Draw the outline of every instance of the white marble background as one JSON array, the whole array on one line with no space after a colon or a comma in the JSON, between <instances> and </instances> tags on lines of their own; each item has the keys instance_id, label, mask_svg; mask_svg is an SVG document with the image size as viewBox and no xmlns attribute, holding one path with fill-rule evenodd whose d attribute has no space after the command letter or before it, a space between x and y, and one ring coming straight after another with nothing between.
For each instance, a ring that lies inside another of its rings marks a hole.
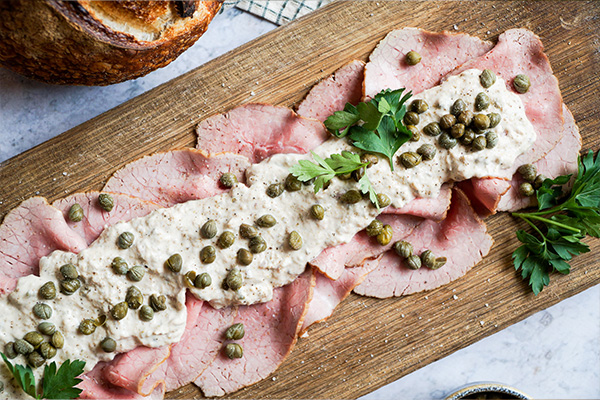
<instances>
[{"instance_id":1,"label":"white marble background","mask_svg":"<svg viewBox=\"0 0 600 400\"><path fill-rule=\"evenodd\" d=\"M494 381L509 384L537 398L600 398L600 286L596 286L539 313L407 376L364 397L365 400L442 398L458 387L475 381ZM275 25L235 9L231 9L215 18L206 34L189 50L169 66L136 80L107 87L62 87L46 85L23 78L9 71L0 68L0 162L12 157L150 89L206 62L272 29Z\"/></svg>"}]
</instances>

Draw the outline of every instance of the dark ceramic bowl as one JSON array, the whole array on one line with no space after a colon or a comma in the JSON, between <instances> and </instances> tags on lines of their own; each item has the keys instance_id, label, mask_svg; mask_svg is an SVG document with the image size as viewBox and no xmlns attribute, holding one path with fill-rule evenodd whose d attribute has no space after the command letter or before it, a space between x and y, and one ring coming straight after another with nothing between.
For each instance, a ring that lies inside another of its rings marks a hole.
<instances>
[{"instance_id":1,"label":"dark ceramic bowl","mask_svg":"<svg viewBox=\"0 0 600 400\"><path fill-rule=\"evenodd\" d=\"M503 384L492 382L478 382L466 385L458 389L454 392L447 396L445 400L479 399L514 399L531 400L531 397L521 391L509 386Z\"/></svg>"}]
</instances>

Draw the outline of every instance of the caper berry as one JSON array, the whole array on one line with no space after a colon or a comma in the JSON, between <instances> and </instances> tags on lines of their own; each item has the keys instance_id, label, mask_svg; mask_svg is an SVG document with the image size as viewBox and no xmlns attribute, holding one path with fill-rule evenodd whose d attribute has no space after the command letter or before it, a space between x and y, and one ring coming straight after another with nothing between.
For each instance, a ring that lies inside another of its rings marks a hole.
<instances>
[{"instance_id":1,"label":"caper berry","mask_svg":"<svg viewBox=\"0 0 600 400\"><path fill-rule=\"evenodd\" d=\"M487 115L483 114L476 114L473 119L472 124L472 125L475 129L482 130L488 129L490 125L490 121Z\"/></svg>"},{"instance_id":2,"label":"caper berry","mask_svg":"<svg viewBox=\"0 0 600 400\"><path fill-rule=\"evenodd\" d=\"M437 150L435 146L431 144L423 144L418 148L416 152L421 156L422 160L427 161L432 160L435 156L437 152Z\"/></svg>"},{"instance_id":3,"label":"caper berry","mask_svg":"<svg viewBox=\"0 0 600 400\"><path fill-rule=\"evenodd\" d=\"M481 85L485 88L489 88L490 87L494 84L496 80L496 76L495 73L488 69L484 69L480 75L480 81Z\"/></svg>"},{"instance_id":4,"label":"caper berry","mask_svg":"<svg viewBox=\"0 0 600 400\"><path fill-rule=\"evenodd\" d=\"M542 174L538 175L537 175L532 185L536 190L542 187L544 180L548 178Z\"/></svg>"},{"instance_id":5,"label":"caper berry","mask_svg":"<svg viewBox=\"0 0 600 400\"><path fill-rule=\"evenodd\" d=\"M409 125L405 127L410 131L412 135L410 140L415 142L420 140L421 136L421 134L419 130L416 126L412 125Z\"/></svg>"},{"instance_id":6,"label":"caper berry","mask_svg":"<svg viewBox=\"0 0 600 400\"><path fill-rule=\"evenodd\" d=\"M5 356L9 359L13 359L17 357L18 354L15 348L15 342L7 342L4 348L4 352Z\"/></svg>"},{"instance_id":7,"label":"caper berry","mask_svg":"<svg viewBox=\"0 0 600 400\"><path fill-rule=\"evenodd\" d=\"M528 76L524 74L519 74L514 78L513 82L513 86L515 90L519 93L523 94L525 93L529 90L530 86L530 80Z\"/></svg>"},{"instance_id":8,"label":"caper berry","mask_svg":"<svg viewBox=\"0 0 600 400\"><path fill-rule=\"evenodd\" d=\"M445 114L445 115L441 117L439 124L439 125L442 130L450 130L452 127L457 121L455 116L451 114Z\"/></svg>"},{"instance_id":9,"label":"caper berry","mask_svg":"<svg viewBox=\"0 0 600 400\"><path fill-rule=\"evenodd\" d=\"M131 268L127 273L127 278L132 281L137 282L141 281L144 277L146 272L144 267L139 265Z\"/></svg>"},{"instance_id":10,"label":"caper berry","mask_svg":"<svg viewBox=\"0 0 600 400\"><path fill-rule=\"evenodd\" d=\"M77 279L79 275L78 274L76 267L72 264L68 264L62 265L60 268L60 272L64 280L65 279Z\"/></svg>"},{"instance_id":11,"label":"caper berry","mask_svg":"<svg viewBox=\"0 0 600 400\"><path fill-rule=\"evenodd\" d=\"M521 194L522 195L527 197L532 196L535 194L535 191L531 183L527 182L525 182L520 184L519 191Z\"/></svg>"},{"instance_id":12,"label":"caper berry","mask_svg":"<svg viewBox=\"0 0 600 400\"><path fill-rule=\"evenodd\" d=\"M243 356L243 350L242 346L236 343L228 343L225 347L225 352L226 356L230 359L235 359L244 357Z\"/></svg>"},{"instance_id":13,"label":"caper berry","mask_svg":"<svg viewBox=\"0 0 600 400\"><path fill-rule=\"evenodd\" d=\"M52 314L52 308L48 305L44 303L36 303L33 308L33 312L36 317L44 320L47 319L51 318Z\"/></svg>"},{"instance_id":14,"label":"caper berry","mask_svg":"<svg viewBox=\"0 0 600 400\"><path fill-rule=\"evenodd\" d=\"M210 275L205 272L200 274L195 277L193 286L199 289L203 289L210 286L212 283L212 279Z\"/></svg>"},{"instance_id":15,"label":"caper berry","mask_svg":"<svg viewBox=\"0 0 600 400\"><path fill-rule=\"evenodd\" d=\"M466 129L465 130L464 135L459 139L462 144L465 145L471 145L476 136L474 131L472 129L468 128Z\"/></svg>"},{"instance_id":16,"label":"caper berry","mask_svg":"<svg viewBox=\"0 0 600 400\"><path fill-rule=\"evenodd\" d=\"M378 193L376 196L379 207L383 208L388 207L391 203L391 199L386 194L382 193Z\"/></svg>"},{"instance_id":17,"label":"caper berry","mask_svg":"<svg viewBox=\"0 0 600 400\"><path fill-rule=\"evenodd\" d=\"M63 348L64 344L64 337L60 331L56 331L52 336L50 342L55 348L60 349L58 348Z\"/></svg>"},{"instance_id":18,"label":"caper berry","mask_svg":"<svg viewBox=\"0 0 600 400\"><path fill-rule=\"evenodd\" d=\"M316 204L312 206L311 205L310 212L311 216L315 219L319 220L323 220L325 211L323 207L324 206L318 205L320 204Z\"/></svg>"},{"instance_id":19,"label":"caper berry","mask_svg":"<svg viewBox=\"0 0 600 400\"><path fill-rule=\"evenodd\" d=\"M225 282L228 288L232 290L237 290L241 288L243 284L243 278L241 273L239 269L235 268L230 271L229 272L226 277Z\"/></svg>"},{"instance_id":20,"label":"caper berry","mask_svg":"<svg viewBox=\"0 0 600 400\"><path fill-rule=\"evenodd\" d=\"M225 338L228 340L239 340L243 338L245 334L244 324L240 323L236 323L228 328L225 333Z\"/></svg>"},{"instance_id":21,"label":"caper berry","mask_svg":"<svg viewBox=\"0 0 600 400\"><path fill-rule=\"evenodd\" d=\"M412 111L408 111L404 116L403 121L405 125L418 125L420 121L419 115L416 112Z\"/></svg>"},{"instance_id":22,"label":"caper berry","mask_svg":"<svg viewBox=\"0 0 600 400\"><path fill-rule=\"evenodd\" d=\"M96 329L96 325L95 325L93 320L91 319L86 319L82 320L79 326L79 332L85 335L90 335L94 333ZM127 310L127 306L126 303L122 303L125 304L125 310Z\"/></svg>"},{"instance_id":23,"label":"caper berry","mask_svg":"<svg viewBox=\"0 0 600 400\"><path fill-rule=\"evenodd\" d=\"M481 151L487 147L487 141L485 136L478 136L473 140L472 145L473 150L477 151Z\"/></svg>"},{"instance_id":24,"label":"caper berry","mask_svg":"<svg viewBox=\"0 0 600 400\"><path fill-rule=\"evenodd\" d=\"M249 250L242 248L238 250L237 255L237 262L242 265L248 265L252 263L253 259L253 255Z\"/></svg>"},{"instance_id":25,"label":"caper berry","mask_svg":"<svg viewBox=\"0 0 600 400\"><path fill-rule=\"evenodd\" d=\"M177 273L181 271L182 267L182 258L180 254L176 253L172 255L164 262L164 267L172 272Z\"/></svg>"},{"instance_id":26,"label":"caper berry","mask_svg":"<svg viewBox=\"0 0 600 400\"><path fill-rule=\"evenodd\" d=\"M140 308L139 315L140 320L145 321L149 321L153 319L154 317L154 311L151 307L147 305L144 305Z\"/></svg>"},{"instance_id":27,"label":"caper berry","mask_svg":"<svg viewBox=\"0 0 600 400\"><path fill-rule=\"evenodd\" d=\"M138 309L143 303L143 295L141 291L135 286L132 286L127 289L125 300L127 304L130 309Z\"/></svg>"},{"instance_id":28,"label":"caper berry","mask_svg":"<svg viewBox=\"0 0 600 400\"><path fill-rule=\"evenodd\" d=\"M167 306L166 301L166 297L163 295L152 294L150 297L149 302L153 310L157 312L166 310Z\"/></svg>"},{"instance_id":29,"label":"caper berry","mask_svg":"<svg viewBox=\"0 0 600 400\"><path fill-rule=\"evenodd\" d=\"M106 193L101 193L98 197L98 202L100 206L104 211L109 212L114 208L114 201L111 195Z\"/></svg>"},{"instance_id":30,"label":"caper berry","mask_svg":"<svg viewBox=\"0 0 600 400\"><path fill-rule=\"evenodd\" d=\"M217 241L217 245L222 249L225 249L230 247L234 244L235 240L235 235L233 232L229 231L224 231L219 237Z\"/></svg>"},{"instance_id":31,"label":"caper berry","mask_svg":"<svg viewBox=\"0 0 600 400\"><path fill-rule=\"evenodd\" d=\"M73 222L78 222L82 221L84 214L83 209L77 202L70 207L68 214L69 219Z\"/></svg>"},{"instance_id":32,"label":"caper berry","mask_svg":"<svg viewBox=\"0 0 600 400\"><path fill-rule=\"evenodd\" d=\"M257 254L262 252L266 250L267 249L267 245L264 239L260 235L250 239L249 244L249 250L253 253Z\"/></svg>"},{"instance_id":33,"label":"caper berry","mask_svg":"<svg viewBox=\"0 0 600 400\"><path fill-rule=\"evenodd\" d=\"M435 266L436 257L435 256L431 250L425 250L425 251L421 253L421 260L422 264L431 269Z\"/></svg>"},{"instance_id":34,"label":"caper berry","mask_svg":"<svg viewBox=\"0 0 600 400\"><path fill-rule=\"evenodd\" d=\"M39 324L38 327L39 332L45 335L51 336L52 335L56 332L56 328L54 324L50 322L44 321Z\"/></svg>"},{"instance_id":35,"label":"caper berry","mask_svg":"<svg viewBox=\"0 0 600 400\"><path fill-rule=\"evenodd\" d=\"M412 270L417 270L421 267L422 263L420 257L416 255L413 254L406 258L405 263L406 267Z\"/></svg>"},{"instance_id":36,"label":"caper berry","mask_svg":"<svg viewBox=\"0 0 600 400\"><path fill-rule=\"evenodd\" d=\"M58 350L49 343L45 342L40 345L39 349L39 353L41 354L44 359L51 359L56 355L57 351Z\"/></svg>"},{"instance_id":37,"label":"caper berry","mask_svg":"<svg viewBox=\"0 0 600 400\"><path fill-rule=\"evenodd\" d=\"M356 182L360 181L360 179L364 176L365 172L365 168L363 167L361 167L356 170L352 171L351 176Z\"/></svg>"},{"instance_id":38,"label":"caper berry","mask_svg":"<svg viewBox=\"0 0 600 400\"><path fill-rule=\"evenodd\" d=\"M461 138L464 134L465 130L465 126L463 124L459 123L456 123L451 129L450 133L453 138L457 139Z\"/></svg>"},{"instance_id":39,"label":"caper berry","mask_svg":"<svg viewBox=\"0 0 600 400\"><path fill-rule=\"evenodd\" d=\"M209 264L215 261L216 257L216 250L213 246L209 245L203 248L200 252L200 258L201 262L205 264Z\"/></svg>"},{"instance_id":40,"label":"caper berry","mask_svg":"<svg viewBox=\"0 0 600 400\"><path fill-rule=\"evenodd\" d=\"M124 275L128 273L129 267L127 263L123 258L119 257L115 257L111 262L111 266L114 272L115 273L119 275Z\"/></svg>"},{"instance_id":41,"label":"caper berry","mask_svg":"<svg viewBox=\"0 0 600 400\"><path fill-rule=\"evenodd\" d=\"M533 183L536 177L537 173L537 169L535 165L531 164L525 164L520 166L517 170L521 175L525 181L532 183Z\"/></svg>"},{"instance_id":42,"label":"caper berry","mask_svg":"<svg viewBox=\"0 0 600 400\"><path fill-rule=\"evenodd\" d=\"M37 352L33 352L29 354L27 358L28 362L29 365L34 368L37 368L44 364L45 361L43 357Z\"/></svg>"},{"instance_id":43,"label":"caper berry","mask_svg":"<svg viewBox=\"0 0 600 400\"><path fill-rule=\"evenodd\" d=\"M410 110L419 114L423 113L427 111L429 107L427 102L421 99L413 100L410 106Z\"/></svg>"},{"instance_id":44,"label":"caper berry","mask_svg":"<svg viewBox=\"0 0 600 400\"><path fill-rule=\"evenodd\" d=\"M130 232L124 232L119 235L117 242L118 247L122 249L126 249L132 246L132 245L134 241L134 235Z\"/></svg>"},{"instance_id":45,"label":"caper berry","mask_svg":"<svg viewBox=\"0 0 600 400\"><path fill-rule=\"evenodd\" d=\"M269 214L265 214L260 217L256 220L256 224L260 227L267 228L273 227L277 223L276 218Z\"/></svg>"},{"instance_id":46,"label":"caper berry","mask_svg":"<svg viewBox=\"0 0 600 400\"><path fill-rule=\"evenodd\" d=\"M490 121L490 123L489 128L493 128L497 126L501 121L501 115L497 113L491 113L487 115Z\"/></svg>"},{"instance_id":47,"label":"caper berry","mask_svg":"<svg viewBox=\"0 0 600 400\"><path fill-rule=\"evenodd\" d=\"M197 276L195 271L188 271L184 276L184 282L190 287L194 287L194 283Z\"/></svg>"},{"instance_id":48,"label":"caper berry","mask_svg":"<svg viewBox=\"0 0 600 400\"><path fill-rule=\"evenodd\" d=\"M217 226L216 221L212 220L209 220L201 227L200 232L202 237L206 239L210 239L215 237L217 233Z\"/></svg>"},{"instance_id":49,"label":"caper berry","mask_svg":"<svg viewBox=\"0 0 600 400\"><path fill-rule=\"evenodd\" d=\"M125 301L123 302L118 303L110 310L112 317L116 320L121 320L127 316L129 304Z\"/></svg>"},{"instance_id":50,"label":"caper berry","mask_svg":"<svg viewBox=\"0 0 600 400\"><path fill-rule=\"evenodd\" d=\"M466 103L461 99L457 99L453 104L450 109L450 114L451 114L457 117L466 109Z\"/></svg>"},{"instance_id":51,"label":"caper berry","mask_svg":"<svg viewBox=\"0 0 600 400\"><path fill-rule=\"evenodd\" d=\"M485 136L486 140L486 148L490 149L494 148L497 144L499 139L497 133L492 131L488 131Z\"/></svg>"},{"instance_id":52,"label":"caper berry","mask_svg":"<svg viewBox=\"0 0 600 400\"><path fill-rule=\"evenodd\" d=\"M228 172L222 174L219 180L222 185L227 188L232 188L236 183L237 185L238 181L236 175L232 173Z\"/></svg>"},{"instance_id":53,"label":"caper berry","mask_svg":"<svg viewBox=\"0 0 600 400\"><path fill-rule=\"evenodd\" d=\"M81 286L81 282L77 279L66 279L60 283L60 292L66 295L71 295L75 293L80 287Z\"/></svg>"},{"instance_id":54,"label":"caper berry","mask_svg":"<svg viewBox=\"0 0 600 400\"><path fill-rule=\"evenodd\" d=\"M42 343L44 339L42 335L39 332L35 331L31 331L24 335L23 339L27 341L29 343L36 348Z\"/></svg>"},{"instance_id":55,"label":"caper berry","mask_svg":"<svg viewBox=\"0 0 600 400\"><path fill-rule=\"evenodd\" d=\"M473 117L473 113L469 111L462 111L457 117L457 123L461 123L462 124L466 127L470 125L472 123Z\"/></svg>"},{"instance_id":56,"label":"caper berry","mask_svg":"<svg viewBox=\"0 0 600 400\"><path fill-rule=\"evenodd\" d=\"M340 197L340 201L343 203L348 204L355 204L362 200L362 196L360 192L358 190L352 189L346 192Z\"/></svg>"},{"instance_id":57,"label":"caper berry","mask_svg":"<svg viewBox=\"0 0 600 400\"><path fill-rule=\"evenodd\" d=\"M374 237L382 233L383 229L383 224L380 220L375 219L366 227L366 232L369 237Z\"/></svg>"},{"instance_id":58,"label":"caper berry","mask_svg":"<svg viewBox=\"0 0 600 400\"><path fill-rule=\"evenodd\" d=\"M288 243L291 249L295 250L299 250L302 248L303 244L303 240L300 234L296 231L292 231L289 236L288 241Z\"/></svg>"},{"instance_id":59,"label":"caper berry","mask_svg":"<svg viewBox=\"0 0 600 400\"><path fill-rule=\"evenodd\" d=\"M457 145L458 141L448 133L446 132L445 132L439 136L438 141L439 145L443 148L449 150L453 148Z\"/></svg>"},{"instance_id":60,"label":"caper berry","mask_svg":"<svg viewBox=\"0 0 600 400\"><path fill-rule=\"evenodd\" d=\"M246 224L241 224L239 230L239 235L243 238L250 239L254 237L258 236L258 230L254 227L250 225Z\"/></svg>"},{"instance_id":61,"label":"caper berry","mask_svg":"<svg viewBox=\"0 0 600 400\"><path fill-rule=\"evenodd\" d=\"M111 353L116 351L116 348L117 344L115 340L109 337L106 337L101 341L100 346L103 351L107 353Z\"/></svg>"},{"instance_id":62,"label":"caper berry","mask_svg":"<svg viewBox=\"0 0 600 400\"><path fill-rule=\"evenodd\" d=\"M303 188L301 187L303 186L301 181L295 176L292 174L290 174L286 177L284 185L286 190L290 192L293 192L298 191Z\"/></svg>"},{"instance_id":63,"label":"caper berry","mask_svg":"<svg viewBox=\"0 0 600 400\"><path fill-rule=\"evenodd\" d=\"M481 93L478 93L475 99L475 109L476 111L480 111L484 110L488 108L490 104L490 100L489 96L485 93L483 92L479 92Z\"/></svg>"},{"instance_id":64,"label":"caper berry","mask_svg":"<svg viewBox=\"0 0 600 400\"><path fill-rule=\"evenodd\" d=\"M377 235L376 238L378 243L383 246L389 244L392 239L393 235L393 230L392 226L385 224L382 229L382 232Z\"/></svg>"},{"instance_id":65,"label":"caper berry","mask_svg":"<svg viewBox=\"0 0 600 400\"><path fill-rule=\"evenodd\" d=\"M361 155L360 159L361 163L367 164L367 168L369 168L373 165L375 165L378 163L379 159L377 155L369 153L365 153Z\"/></svg>"},{"instance_id":66,"label":"caper berry","mask_svg":"<svg viewBox=\"0 0 600 400\"><path fill-rule=\"evenodd\" d=\"M22 339L16 339L14 343L14 348L15 352L22 355L26 355L29 354L34 351L34 346L32 345L28 342Z\"/></svg>"},{"instance_id":67,"label":"caper berry","mask_svg":"<svg viewBox=\"0 0 600 400\"><path fill-rule=\"evenodd\" d=\"M46 300L51 300L55 298L56 296L56 287L54 283L55 282L50 281L45 283L45 284L41 286L38 292L39 297Z\"/></svg>"},{"instance_id":68,"label":"caper berry","mask_svg":"<svg viewBox=\"0 0 600 400\"><path fill-rule=\"evenodd\" d=\"M407 258L410 257L413 253L413 248L412 244L406 241L396 241L398 242L394 243L393 248L397 255L403 258Z\"/></svg>"},{"instance_id":69,"label":"caper berry","mask_svg":"<svg viewBox=\"0 0 600 400\"><path fill-rule=\"evenodd\" d=\"M441 132L441 128L439 124L435 122L432 122L428 124L423 128L423 133L424 133L429 136L437 136L442 133Z\"/></svg>"},{"instance_id":70,"label":"caper berry","mask_svg":"<svg viewBox=\"0 0 600 400\"><path fill-rule=\"evenodd\" d=\"M413 66L421 62L421 58L422 59L420 54L416 52L411 50L406 54L405 59L406 63L411 66Z\"/></svg>"},{"instance_id":71,"label":"caper berry","mask_svg":"<svg viewBox=\"0 0 600 400\"><path fill-rule=\"evenodd\" d=\"M267 195L272 198L275 198L279 196L283 193L284 189L284 185L281 183L275 183L268 186L266 192Z\"/></svg>"},{"instance_id":72,"label":"caper berry","mask_svg":"<svg viewBox=\"0 0 600 400\"><path fill-rule=\"evenodd\" d=\"M415 152L404 152L399 156L399 160L402 165L406 168L412 168L417 166L421 161L421 155Z\"/></svg>"}]
</instances>

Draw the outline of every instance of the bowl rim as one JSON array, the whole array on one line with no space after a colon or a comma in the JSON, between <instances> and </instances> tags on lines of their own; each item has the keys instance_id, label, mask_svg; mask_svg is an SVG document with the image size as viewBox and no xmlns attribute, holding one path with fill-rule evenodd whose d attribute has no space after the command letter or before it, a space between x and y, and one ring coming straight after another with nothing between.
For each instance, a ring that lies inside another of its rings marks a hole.
<instances>
[{"instance_id":1,"label":"bowl rim","mask_svg":"<svg viewBox=\"0 0 600 400\"><path fill-rule=\"evenodd\" d=\"M483 381L481 382L475 382L467 384L456 389L450 394L445 397L445 400L459 400L469 395L477 393L488 392L494 392L502 394L508 394L523 400L531 400L532 398L522 391L508 385L502 383L487 381Z\"/></svg>"}]
</instances>

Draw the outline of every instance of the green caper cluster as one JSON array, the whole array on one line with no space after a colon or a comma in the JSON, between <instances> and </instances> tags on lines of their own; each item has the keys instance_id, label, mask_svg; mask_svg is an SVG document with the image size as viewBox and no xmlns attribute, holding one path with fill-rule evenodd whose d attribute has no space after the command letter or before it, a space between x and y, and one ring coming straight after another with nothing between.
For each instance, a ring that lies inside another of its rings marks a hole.
<instances>
[{"instance_id":1,"label":"green caper cluster","mask_svg":"<svg viewBox=\"0 0 600 400\"><path fill-rule=\"evenodd\" d=\"M134 266L130 268L127 262L123 258L119 257L115 257L111 263L111 267L114 273L118 275L126 275L129 280L136 282L140 281L144 278L146 271L145 267L138 265ZM171 262L176 263L177 260L172 260L170 257L165 264L165 268ZM179 255L175 255L171 257L178 256Z\"/></svg>"},{"instance_id":2,"label":"green caper cluster","mask_svg":"<svg viewBox=\"0 0 600 400\"><path fill-rule=\"evenodd\" d=\"M56 354L58 349L63 347L64 343L64 337L56 328L54 324L48 321L44 321L38 325L38 330L29 332L24 335L22 339L18 339L13 342L7 343L4 348L4 353L8 359L13 359L20 355L26 357L29 365L34 368L39 367L44 364L46 360L53 358ZM45 335L48 339L46 341Z\"/></svg>"},{"instance_id":3,"label":"green caper cluster","mask_svg":"<svg viewBox=\"0 0 600 400\"><path fill-rule=\"evenodd\" d=\"M277 182L269 185L266 190L266 193L269 197L274 198L279 197L284 191L295 192L301 190L303 186L303 184L297 177L290 173L285 179L283 183L281 182Z\"/></svg>"},{"instance_id":4,"label":"green caper cluster","mask_svg":"<svg viewBox=\"0 0 600 400\"><path fill-rule=\"evenodd\" d=\"M375 237L377 241L380 245L384 246L390 243L393 236L393 229L390 225L386 224L385 225L380 221L378 219L374 219L366 228L366 232L369 237Z\"/></svg>"},{"instance_id":5,"label":"green caper cluster","mask_svg":"<svg viewBox=\"0 0 600 400\"><path fill-rule=\"evenodd\" d=\"M60 292L66 295L71 295L75 293L81 286L81 282L79 279L79 275L75 265L69 263L61 266L58 275L61 280L60 285Z\"/></svg>"},{"instance_id":6,"label":"green caper cluster","mask_svg":"<svg viewBox=\"0 0 600 400\"><path fill-rule=\"evenodd\" d=\"M245 333L244 325L241 323L237 323L232 325L226 330L224 335L226 340L239 340L244 337ZM237 343L229 343L224 346L224 351L226 355L229 359L234 359L243 357L243 350L242 346Z\"/></svg>"},{"instance_id":7,"label":"green caper cluster","mask_svg":"<svg viewBox=\"0 0 600 400\"><path fill-rule=\"evenodd\" d=\"M520 173L525 182L521 183L519 187L519 192L524 196L529 197L535 195L535 191L541 187L543 183L546 178L543 174L537 174L537 169L535 165L531 164L524 164L519 167L517 171Z\"/></svg>"},{"instance_id":8,"label":"green caper cluster","mask_svg":"<svg viewBox=\"0 0 600 400\"><path fill-rule=\"evenodd\" d=\"M418 270L423 265L430 269L437 269L443 266L446 262L446 257L436 257L429 249L422 252L420 257L414 254L414 249L411 243L402 240L394 243L393 248L397 255L403 259L406 267L412 270Z\"/></svg>"},{"instance_id":9,"label":"green caper cluster","mask_svg":"<svg viewBox=\"0 0 600 400\"><path fill-rule=\"evenodd\" d=\"M212 279L209 273L205 272L197 275L195 271L188 271L184 277L185 281L189 287L193 287L199 289L203 289L212 285Z\"/></svg>"}]
</instances>

